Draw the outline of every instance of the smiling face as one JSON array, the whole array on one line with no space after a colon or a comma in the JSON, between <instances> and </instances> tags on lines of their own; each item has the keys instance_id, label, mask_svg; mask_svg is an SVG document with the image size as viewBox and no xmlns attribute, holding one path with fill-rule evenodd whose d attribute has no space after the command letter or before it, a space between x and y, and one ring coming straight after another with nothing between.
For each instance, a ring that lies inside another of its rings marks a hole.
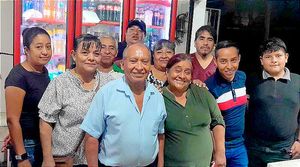
<instances>
[{"instance_id":1,"label":"smiling face","mask_svg":"<svg viewBox=\"0 0 300 167\"><path fill-rule=\"evenodd\" d=\"M288 53L282 50L284 49L279 49L278 51L270 52L265 52L260 58L261 64L263 67L263 69L273 77L275 78L279 78L283 76L285 72L285 70L284 72L285 66L288 60Z\"/></svg>"},{"instance_id":2,"label":"smiling face","mask_svg":"<svg viewBox=\"0 0 300 167\"><path fill-rule=\"evenodd\" d=\"M173 92L177 91L178 92L185 92L191 82L192 76L192 65L190 61L186 60L182 61L180 61L172 66L167 72L167 78L169 85L169 89Z\"/></svg>"},{"instance_id":3,"label":"smiling face","mask_svg":"<svg viewBox=\"0 0 300 167\"><path fill-rule=\"evenodd\" d=\"M109 67L113 65L114 58L117 56L117 52L116 43L112 38L108 38L109 37L105 38L100 38L101 46L101 53L100 66L107 67Z\"/></svg>"},{"instance_id":4,"label":"smiling face","mask_svg":"<svg viewBox=\"0 0 300 167\"><path fill-rule=\"evenodd\" d=\"M214 45L215 45L213 36L207 31L202 31L204 32L201 32L199 36L196 40L194 45L196 49L198 55L204 56L204 57L211 53L214 47Z\"/></svg>"},{"instance_id":5,"label":"smiling face","mask_svg":"<svg viewBox=\"0 0 300 167\"><path fill-rule=\"evenodd\" d=\"M229 48L225 48L219 49L216 53L216 61L217 67L220 73L223 78L230 82L231 81L234 79L235 74L238 69L240 60L240 56L237 49L234 47L227 47Z\"/></svg>"},{"instance_id":6,"label":"smiling face","mask_svg":"<svg viewBox=\"0 0 300 167\"><path fill-rule=\"evenodd\" d=\"M30 48L25 48L25 52L27 56L27 60L34 65L42 65L42 66L47 64L51 58L52 55L51 42L50 38L45 34L39 34L33 38L32 42L29 47Z\"/></svg>"},{"instance_id":7,"label":"smiling face","mask_svg":"<svg viewBox=\"0 0 300 167\"><path fill-rule=\"evenodd\" d=\"M133 26L129 28L128 28L126 32L126 41L128 45L129 45L141 42L142 43L143 43L144 37L145 35L143 31L137 26Z\"/></svg>"},{"instance_id":8,"label":"smiling face","mask_svg":"<svg viewBox=\"0 0 300 167\"><path fill-rule=\"evenodd\" d=\"M78 49L77 50L72 52L73 58L76 64L76 66L75 68L88 73L94 73L96 70L99 64L100 60L100 52L101 48L100 47L96 47L96 44L93 42L92 41L89 48L87 48L82 45L86 45L83 43L89 43L87 42L82 42L78 45Z\"/></svg>"},{"instance_id":9,"label":"smiling face","mask_svg":"<svg viewBox=\"0 0 300 167\"><path fill-rule=\"evenodd\" d=\"M163 48L159 50L154 51L154 56L153 58L154 62L154 66L156 69L160 69L165 70L167 64L169 60L174 54L173 50L169 49L164 47L165 48Z\"/></svg>"},{"instance_id":10,"label":"smiling face","mask_svg":"<svg viewBox=\"0 0 300 167\"><path fill-rule=\"evenodd\" d=\"M128 83L128 84L133 86L137 84L144 84L150 70L151 63L150 60L150 52L147 47L143 44L134 44L126 48L124 55L123 62L122 60L121 66L124 71L125 77Z\"/></svg>"}]
</instances>

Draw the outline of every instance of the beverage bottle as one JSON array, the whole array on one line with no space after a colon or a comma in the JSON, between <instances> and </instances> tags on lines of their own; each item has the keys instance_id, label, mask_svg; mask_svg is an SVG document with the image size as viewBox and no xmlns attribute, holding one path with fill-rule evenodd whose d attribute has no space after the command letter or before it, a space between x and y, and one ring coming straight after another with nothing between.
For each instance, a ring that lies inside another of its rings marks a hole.
<instances>
[{"instance_id":1,"label":"beverage bottle","mask_svg":"<svg viewBox=\"0 0 300 167\"><path fill-rule=\"evenodd\" d=\"M43 13L43 17L48 19L49 17L50 19L50 0L45 0L44 3Z\"/></svg>"},{"instance_id":2,"label":"beverage bottle","mask_svg":"<svg viewBox=\"0 0 300 167\"><path fill-rule=\"evenodd\" d=\"M106 2L102 4L103 6L102 5L103 11L103 16L102 14L103 20L107 20L107 12L108 14L107 10L107 6Z\"/></svg>"},{"instance_id":3,"label":"beverage bottle","mask_svg":"<svg viewBox=\"0 0 300 167\"><path fill-rule=\"evenodd\" d=\"M112 21L113 12L112 9L113 8L111 3L107 3L106 7L107 13L107 21Z\"/></svg>"},{"instance_id":4,"label":"beverage bottle","mask_svg":"<svg viewBox=\"0 0 300 167\"><path fill-rule=\"evenodd\" d=\"M114 21L114 4L112 3L110 3L110 21Z\"/></svg>"},{"instance_id":5,"label":"beverage bottle","mask_svg":"<svg viewBox=\"0 0 300 167\"><path fill-rule=\"evenodd\" d=\"M120 21L121 9L121 5L120 4L116 4L116 12L115 19L116 17L115 21L118 22Z\"/></svg>"},{"instance_id":6,"label":"beverage bottle","mask_svg":"<svg viewBox=\"0 0 300 167\"><path fill-rule=\"evenodd\" d=\"M152 25L153 15L153 13L152 8L149 7L145 9L145 21L146 25Z\"/></svg>"},{"instance_id":7,"label":"beverage bottle","mask_svg":"<svg viewBox=\"0 0 300 167\"><path fill-rule=\"evenodd\" d=\"M94 0L90 0L88 8L89 11L95 11L96 7L95 2Z\"/></svg>"},{"instance_id":8,"label":"beverage bottle","mask_svg":"<svg viewBox=\"0 0 300 167\"><path fill-rule=\"evenodd\" d=\"M43 0L34 0L32 1L33 3L33 9L34 9L42 13L43 13Z\"/></svg>"},{"instance_id":9,"label":"beverage bottle","mask_svg":"<svg viewBox=\"0 0 300 167\"><path fill-rule=\"evenodd\" d=\"M28 6L29 0L25 0L24 2L22 11L23 13L28 10L29 7Z\"/></svg>"},{"instance_id":10,"label":"beverage bottle","mask_svg":"<svg viewBox=\"0 0 300 167\"><path fill-rule=\"evenodd\" d=\"M159 24L159 15L160 15L158 7L156 6L154 11L153 24L153 25L158 26Z\"/></svg>"},{"instance_id":11,"label":"beverage bottle","mask_svg":"<svg viewBox=\"0 0 300 167\"><path fill-rule=\"evenodd\" d=\"M140 7L137 7L136 10L136 16L135 17L139 19L140 19Z\"/></svg>"},{"instance_id":12,"label":"beverage bottle","mask_svg":"<svg viewBox=\"0 0 300 167\"><path fill-rule=\"evenodd\" d=\"M50 4L49 8L50 12L50 19L55 19L56 7L56 1L50 0Z\"/></svg>"},{"instance_id":13,"label":"beverage bottle","mask_svg":"<svg viewBox=\"0 0 300 167\"><path fill-rule=\"evenodd\" d=\"M83 10L88 10L88 0L83 0L82 4L83 6L82 5Z\"/></svg>"},{"instance_id":14,"label":"beverage bottle","mask_svg":"<svg viewBox=\"0 0 300 167\"><path fill-rule=\"evenodd\" d=\"M140 10L140 18L141 20L145 20L145 12L144 7L141 7Z\"/></svg>"},{"instance_id":15,"label":"beverage bottle","mask_svg":"<svg viewBox=\"0 0 300 167\"><path fill-rule=\"evenodd\" d=\"M158 26L160 26L160 12L158 8L157 10L157 14L156 12L157 16L155 17L157 17L156 24Z\"/></svg>"},{"instance_id":16,"label":"beverage bottle","mask_svg":"<svg viewBox=\"0 0 300 167\"><path fill-rule=\"evenodd\" d=\"M154 7L153 11L152 24L153 25L157 24L156 23L156 18L157 20L156 15L156 9Z\"/></svg>"},{"instance_id":17,"label":"beverage bottle","mask_svg":"<svg viewBox=\"0 0 300 167\"><path fill-rule=\"evenodd\" d=\"M159 22L159 26L164 26L164 10L162 7L160 10Z\"/></svg>"}]
</instances>

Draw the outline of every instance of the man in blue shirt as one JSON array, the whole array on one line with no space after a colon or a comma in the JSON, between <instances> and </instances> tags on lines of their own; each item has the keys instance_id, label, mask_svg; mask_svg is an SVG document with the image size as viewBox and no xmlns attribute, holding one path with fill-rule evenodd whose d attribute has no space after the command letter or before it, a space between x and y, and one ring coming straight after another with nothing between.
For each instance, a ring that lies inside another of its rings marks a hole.
<instances>
[{"instance_id":1,"label":"man in blue shirt","mask_svg":"<svg viewBox=\"0 0 300 167\"><path fill-rule=\"evenodd\" d=\"M244 144L244 140L243 136L244 132L245 116L246 105L247 101L245 84L246 76L244 72L238 70L240 59L239 49L236 44L230 41L222 41L217 44L215 51L217 69L216 73L206 80L206 85L211 93L216 98L217 102L222 114L226 125L225 136L226 158L226 163L227 167L247 167L248 163L247 152Z\"/></svg>"},{"instance_id":2,"label":"man in blue shirt","mask_svg":"<svg viewBox=\"0 0 300 167\"><path fill-rule=\"evenodd\" d=\"M81 126L86 133L86 145L85 145L87 161L89 166L98 166L98 157L102 166L156 166L155 160L158 153L158 166L163 166L164 121L166 117L166 113L163 98L156 88L151 84L147 84L146 79L150 69L150 52L144 44L138 43L132 45L125 49L123 60L121 66L125 74L123 78L110 82L100 89L94 98L89 110ZM100 149L99 155L98 148Z\"/></svg>"}]
</instances>

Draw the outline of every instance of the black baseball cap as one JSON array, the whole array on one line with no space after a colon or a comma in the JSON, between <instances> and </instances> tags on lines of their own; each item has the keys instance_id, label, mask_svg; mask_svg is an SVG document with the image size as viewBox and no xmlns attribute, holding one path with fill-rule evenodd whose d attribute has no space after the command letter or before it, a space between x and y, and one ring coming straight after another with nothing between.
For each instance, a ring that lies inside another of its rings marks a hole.
<instances>
[{"instance_id":1,"label":"black baseball cap","mask_svg":"<svg viewBox=\"0 0 300 167\"><path fill-rule=\"evenodd\" d=\"M134 20L130 20L128 24L127 29L132 27L133 26L138 26L146 35L146 26L145 22L139 19L132 19Z\"/></svg>"}]
</instances>

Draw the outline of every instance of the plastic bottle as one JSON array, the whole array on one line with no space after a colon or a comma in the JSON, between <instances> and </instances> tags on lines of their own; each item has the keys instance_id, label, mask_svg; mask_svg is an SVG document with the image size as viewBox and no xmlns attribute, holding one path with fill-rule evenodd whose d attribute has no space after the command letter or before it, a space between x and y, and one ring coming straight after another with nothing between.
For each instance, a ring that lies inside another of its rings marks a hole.
<instances>
[{"instance_id":1,"label":"plastic bottle","mask_svg":"<svg viewBox=\"0 0 300 167\"><path fill-rule=\"evenodd\" d=\"M163 26L162 27L164 26L165 18L165 12L163 8L160 8L159 13L160 13L159 18L159 26Z\"/></svg>"},{"instance_id":2,"label":"plastic bottle","mask_svg":"<svg viewBox=\"0 0 300 167\"><path fill-rule=\"evenodd\" d=\"M113 16L112 11L113 13L112 8L113 8L111 3L106 3L106 5L107 19L105 20L110 21L112 21L112 14Z\"/></svg>"},{"instance_id":3,"label":"plastic bottle","mask_svg":"<svg viewBox=\"0 0 300 167\"><path fill-rule=\"evenodd\" d=\"M145 21L146 25L152 25L153 13L152 8L148 7L150 8L146 8L145 11Z\"/></svg>"},{"instance_id":4,"label":"plastic bottle","mask_svg":"<svg viewBox=\"0 0 300 167\"><path fill-rule=\"evenodd\" d=\"M116 20L114 21L119 22L120 22L121 10L121 5L118 3L116 6L116 17L115 15Z\"/></svg>"},{"instance_id":5,"label":"plastic bottle","mask_svg":"<svg viewBox=\"0 0 300 167\"><path fill-rule=\"evenodd\" d=\"M114 3L113 10L113 17L114 15L113 19L114 17L113 21L116 22L118 21L118 4L116 3Z\"/></svg>"},{"instance_id":6,"label":"plastic bottle","mask_svg":"<svg viewBox=\"0 0 300 167\"><path fill-rule=\"evenodd\" d=\"M95 11L96 9L96 5L94 0L90 0L88 8L89 11Z\"/></svg>"},{"instance_id":7,"label":"plastic bottle","mask_svg":"<svg viewBox=\"0 0 300 167\"><path fill-rule=\"evenodd\" d=\"M53 19L54 20L56 16L55 14L56 12L56 1L50 0L50 7L49 5L50 9L49 7L50 13L50 19Z\"/></svg>"},{"instance_id":8,"label":"plastic bottle","mask_svg":"<svg viewBox=\"0 0 300 167\"><path fill-rule=\"evenodd\" d=\"M82 6L83 10L88 10L88 0L83 0L82 2Z\"/></svg>"},{"instance_id":9,"label":"plastic bottle","mask_svg":"<svg viewBox=\"0 0 300 167\"><path fill-rule=\"evenodd\" d=\"M50 18L50 0L46 0L44 1L44 5L43 14L44 18Z\"/></svg>"}]
</instances>

